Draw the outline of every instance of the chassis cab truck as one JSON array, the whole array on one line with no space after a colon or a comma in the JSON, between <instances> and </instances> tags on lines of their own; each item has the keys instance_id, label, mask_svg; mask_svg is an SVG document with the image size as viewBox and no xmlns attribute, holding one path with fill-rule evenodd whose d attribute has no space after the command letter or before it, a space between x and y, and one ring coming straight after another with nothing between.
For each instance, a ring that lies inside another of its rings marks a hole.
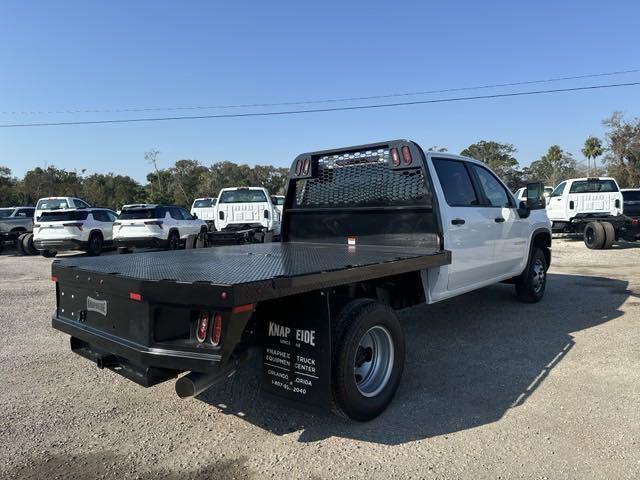
<instances>
[{"instance_id":1,"label":"chassis cab truck","mask_svg":"<svg viewBox=\"0 0 640 480\"><path fill-rule=\"evenodd\" d=\"M58 299L52 327L71 335L71 350L145 387L176 378L176 393L183 398L196 395L233 373L252 352L262 357L262 386L266 392L304 405L328 408L350 419L365 421L376 417L389 405L400 383L405 359L405 338L395 310L420 303L434 303L496 282L513 282L519 300L536 303L543 297L550 260L551 231L544 207L542 184L529 184L527 202L519 205L500 179L483 164L473 159L423 151L415 142L401 140L302 154L294 160L289 176L281 243L265 243L99 258L74 258L55 261L51 269Z\"/></svg>"}]
</instances>

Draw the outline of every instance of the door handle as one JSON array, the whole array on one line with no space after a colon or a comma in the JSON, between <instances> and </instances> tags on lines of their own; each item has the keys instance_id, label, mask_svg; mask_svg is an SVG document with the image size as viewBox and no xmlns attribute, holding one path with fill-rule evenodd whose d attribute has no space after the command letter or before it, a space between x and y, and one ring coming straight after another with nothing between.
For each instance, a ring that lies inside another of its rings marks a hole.
<instances>
[{"instance_id":1,"label":"door handle","mask_svg":"<svg viewBox=\"0 0 640 480\"><path fill-rule=\"evenodd\" d=\"M502 217L497 217L493 220L497 223L501 223L505 222L505 219Z\"/></svg>"},{"instance_id":2,"label":"door handle","mask_svg":"<svg viewBox=\"0 0 640 480\"><path fill-rule=\"evenodd\" d=\"M461 225L465 224L465 220L463 219L453 219L451 222L451 224L456 225Z\"/></svg>"}]
</instances>

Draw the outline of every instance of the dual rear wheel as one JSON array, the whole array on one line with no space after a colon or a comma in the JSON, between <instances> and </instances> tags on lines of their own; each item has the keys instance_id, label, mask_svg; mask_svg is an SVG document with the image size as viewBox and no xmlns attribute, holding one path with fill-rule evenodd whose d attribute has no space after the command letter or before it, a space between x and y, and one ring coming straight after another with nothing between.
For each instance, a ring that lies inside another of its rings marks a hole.
<instances>
[{"instance_id":1,"label":"dual rear wheel","mask_svg":"<svg viewBox=\"0 0 640 480\"><path fill-rule=\"evenodd\" d=\"M589 222L586 226L583 233L583 240L588 249L609 249L616 240L616 232L614 226L608 222L597 222Z\"/></svg>"}]
</instances>

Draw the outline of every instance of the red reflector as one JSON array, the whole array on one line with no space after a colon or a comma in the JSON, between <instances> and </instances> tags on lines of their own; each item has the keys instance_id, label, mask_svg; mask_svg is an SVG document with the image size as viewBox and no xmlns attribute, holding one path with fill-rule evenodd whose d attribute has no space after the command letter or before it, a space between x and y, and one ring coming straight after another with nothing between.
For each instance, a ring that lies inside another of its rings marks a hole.
<instances>
[{"instance_id":1,"label":"red reflector","mask_svg":"<svg viewBox=\"0 0 640 480\"><path fill-rule=\"evenodd\" d=\"M56 282L58 281L57 276L51 276L51 280L52 282Z\"/></svg>"},{"instance_id":2,"label":"red reflector","mask_svg":"<svg viewBox=\"0 0 640 480\"><path fill-rule=\"evenodd\" d=\"M131 300L140 301L142 300L141 294L137 293L131 292L129 293L129 297Z\"/></svg>"},{"instance_id":3,"label":"red reflector","mask_svg":"<svg viewBox=\"0 0 640 480\"><path fill-rule=\"evenodd\" d=\"M392 148L390 151L391 156L393 165L397 167L398 166L400 165L400 157L397 149L396 148Z\"/></svg>"},{"instance_id":4,"label":"red reflector","mask_svg":"<svg viewBox=\"0 0 640 480\"><path fill-rule=\"evenodd\" d=\"M404 163L408 165L412 163L412 158L410 150L408 146L403 146L401 149Z\"/></svg>"},{"instance_id":5,"label":"red reflector","mask_svg":"<svg viewBox=\"0 0 640 480\"><path fill-rule=\"evenodd\" d=\"M213 323L211 334L211 341L212 345L217 346L220 344L221 337L222 331L222 315L219 313L215 313Z\"/></svg>"},{"instance_id":6,"label":"red reflector","mask_svg":"<svg viewBox=\"0 0 640 480\"><path fill-rule=\"evenodd\" d=\"M198 328L196 333L197 339L201 343L205 341L207 334L208 325L209 321L209 314L206 312L202 312L199 317Z\"/></svg>"},{"instance_id":7,"label":"red reflector","mask_svg":"<svg viewBox=\"0 0 640 480\"><path fill-rule=\"evenodd\" d=\"M633 225L637 225L639 222L639 220L637 219L632 219L632 223Z\"/></svg>"},{"instance_id":8,"label":"red reflector","mask_svg":"<svg viewBox=\"0 0 640 480\"><path fill-rule=\"evenodd\" d=\"M303 168L303 172L306 176L309 172L310 164L310 160L308 158L304 160Z\"/></svg>"},{"instance_id":9,"label":"red reflector","mask_svg":"<svg viewBox=\"0 0 640 480\"><path fill-rule=\"evenodd\" d=\"M300 175L302 167L302 162L299 158L296 162L295 167L295 173L296 175Z\"/></svg>"},{"instance_id":10,"label":"red reflector","mask_svg":"<svg viewBox=\"0 0 640 480\"><path fill-rule=\"evenodd\" d=\"M252 311L254 307L254 304L244 304L246 305L235 306L232 308L232 312L235 313L242 313L250 311Z\"/></svg>"}]
</instances>

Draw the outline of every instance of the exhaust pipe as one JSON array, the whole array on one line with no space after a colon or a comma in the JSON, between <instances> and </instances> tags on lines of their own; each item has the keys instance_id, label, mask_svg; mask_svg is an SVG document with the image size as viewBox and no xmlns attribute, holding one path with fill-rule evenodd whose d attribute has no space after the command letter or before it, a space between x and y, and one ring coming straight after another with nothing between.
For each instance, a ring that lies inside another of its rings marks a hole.
<instances>
[{"instance_id":1,"label":"exhaust pipe","mask_svg":"<svg viewBox=\"0 0 640 480\"><path fill-rule=\"evenodd\" d=\"M214 373L205 373L191 372L177 380L175 386L176 393L181 398L186 398L196 396L221 381L232 376L236 371L239 364L252 356L256 348L251 348L241 353L235 360L229 362Z\"/></svg>"}]
</instances>

